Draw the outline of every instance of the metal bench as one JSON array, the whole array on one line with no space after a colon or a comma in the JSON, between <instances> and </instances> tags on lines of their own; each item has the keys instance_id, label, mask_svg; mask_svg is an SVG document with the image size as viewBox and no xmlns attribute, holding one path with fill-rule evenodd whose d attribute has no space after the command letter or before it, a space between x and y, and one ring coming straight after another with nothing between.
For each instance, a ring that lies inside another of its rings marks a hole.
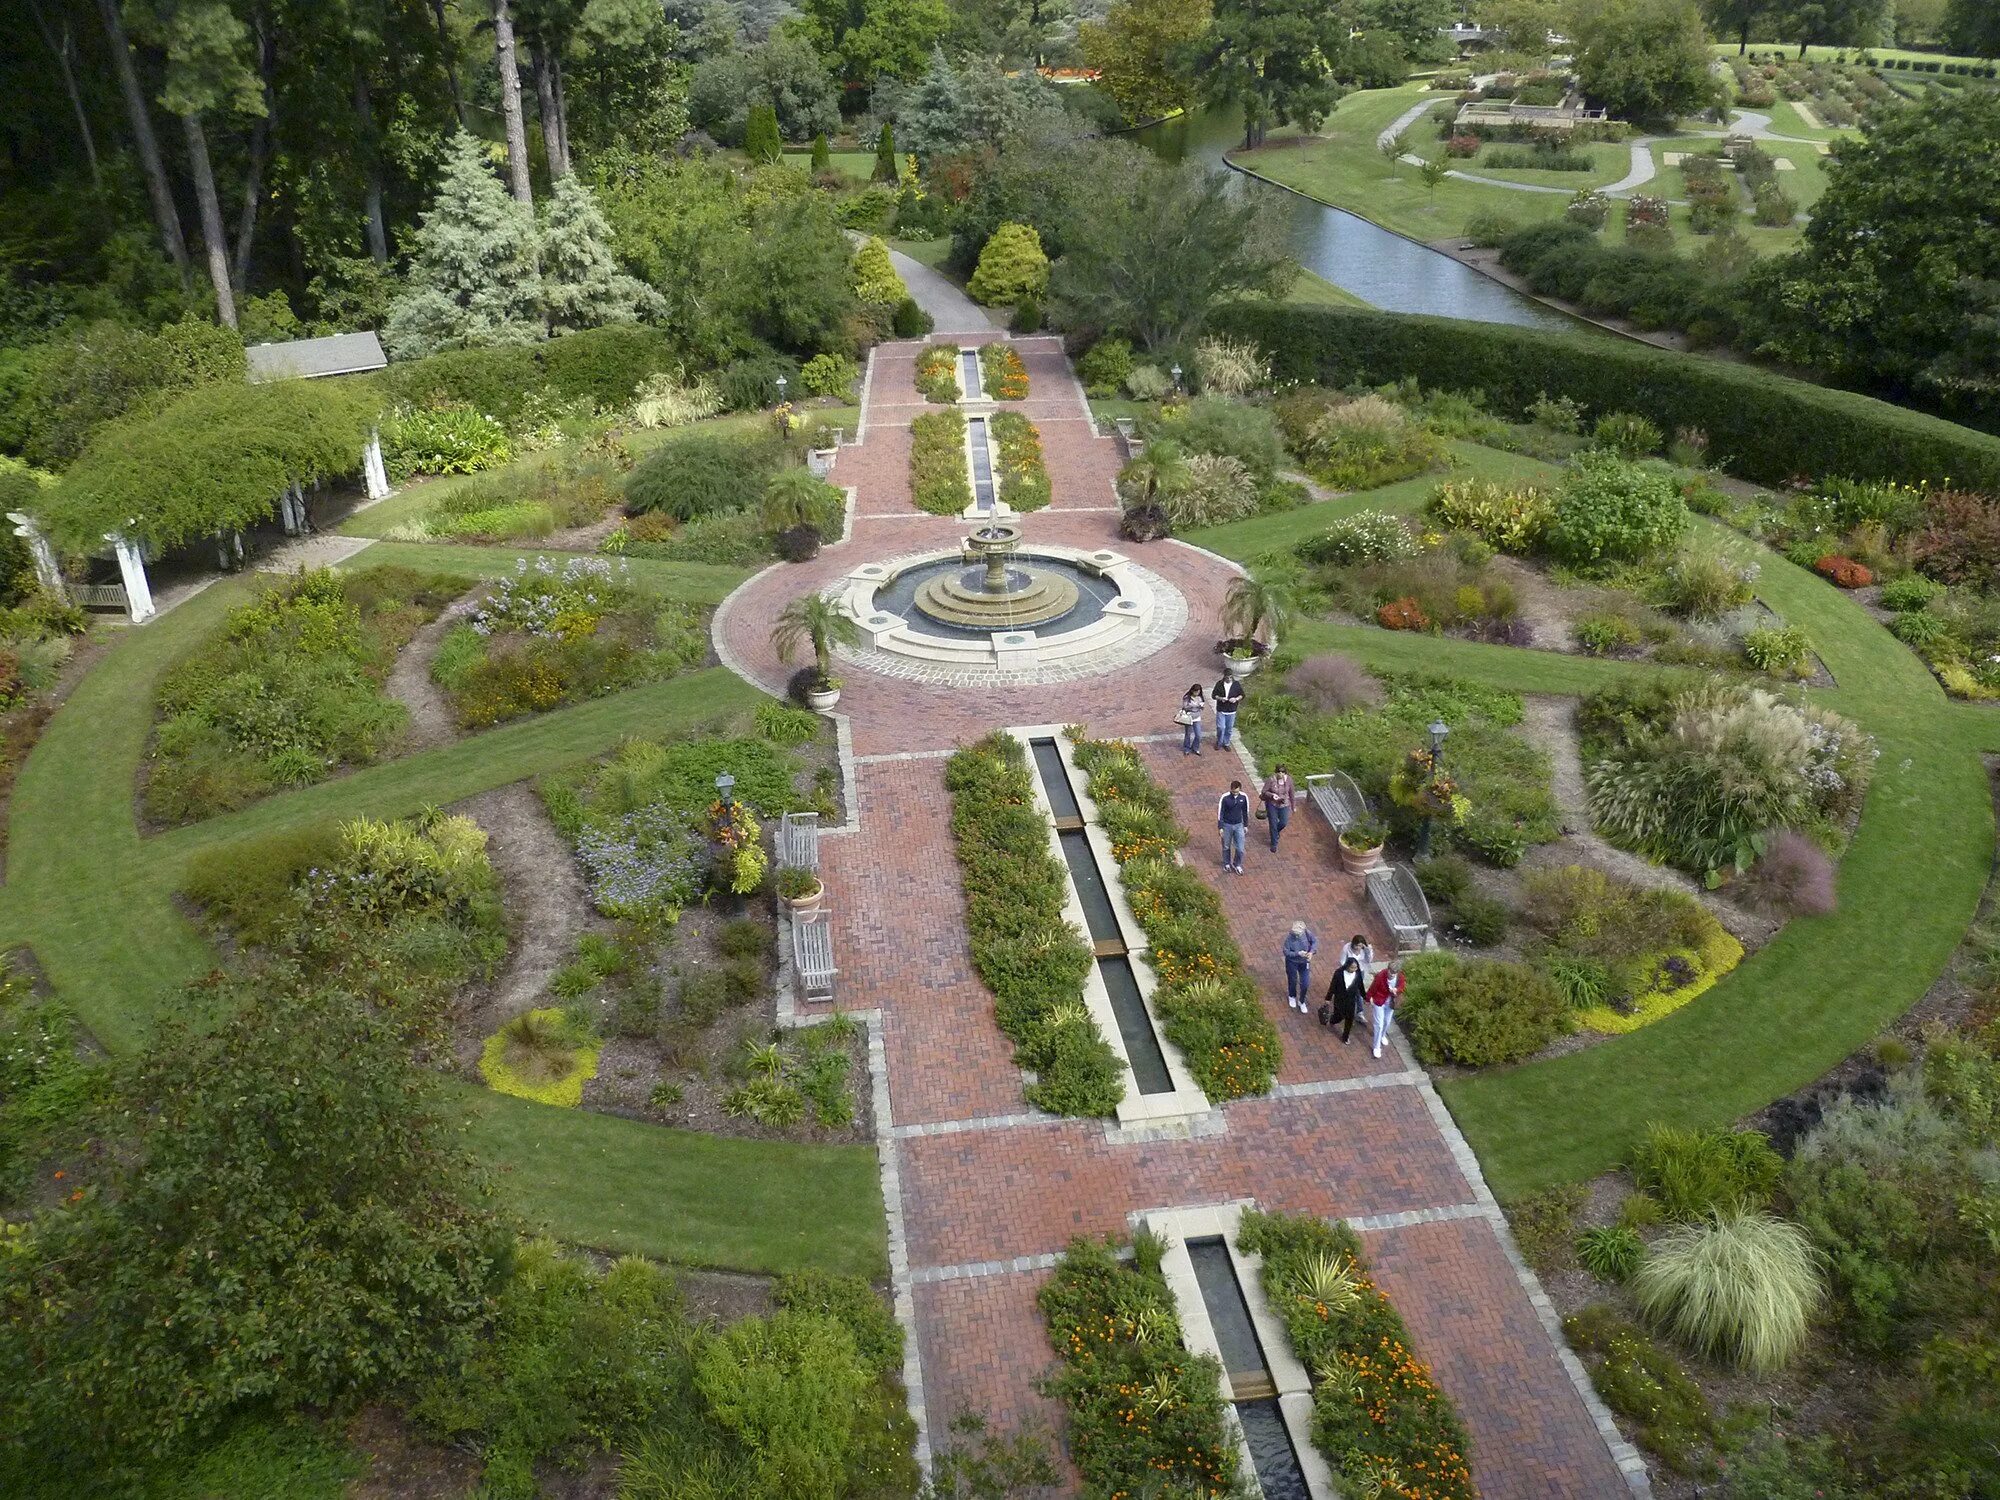
<instances>
[{"instance_id":1,"label":"metal bench","mask_svg":"<svg viewBox=\"0 0 2000 1500\"><path fill-rule=\"evenodd\" d=\"M815 812L785 812L781 817L776 843L777 861L780 866L801 868L818 871L817 839L819 814Z\"/></svg>"},{"instance_id":2,"label":"metal bench","mask_svg":"<svg viewBox=\"0 0 2000 1500\"><path fill-rule=\"evenodd\" d=\"M1428 902L1412 870L1405 865L1385 865L1367 873L1365 880L1368 893L1379 914L1390 929L1399 953L1413 953L1426 948L1431 929L1431 917Z\"/></svg>"},{"instance_id":3,"label":"metal bench","mask_svg":"<svg viewBox=\"0 0 2000 1500\"><path fill-rule=\"evenodd\" d=\"M1350 824L1362 818L1366 812L1365 800L1356 783L1346 773L1336 771L1306 776L1307 796L1326 818L1337 834Z\"/></svg>"},{"instance_id":4,"label":"metal bench","mask_svg":"<svg viewBox=\"0 0 2000 1500\"><path fill-rule=\"evenodd\" d=\"M829 914L823 908L815 911L795 913L792 919L793 954L801 998L823 996L830 999L834 992L834 981L838 971L834 961Z\"/></svg>"}]
</instances>

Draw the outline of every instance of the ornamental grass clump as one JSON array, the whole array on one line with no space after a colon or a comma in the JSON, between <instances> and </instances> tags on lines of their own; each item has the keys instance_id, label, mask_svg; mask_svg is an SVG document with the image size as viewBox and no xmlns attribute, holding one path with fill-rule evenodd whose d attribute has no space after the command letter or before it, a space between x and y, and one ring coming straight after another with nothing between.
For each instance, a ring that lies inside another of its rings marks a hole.
<instances>
[{"instance_id":1,"label":"ornamental grass clump","mask_svg":"<svg viewBox=\"0 0 2000 1500\"><path fill-rule=\"evenodd\" d=\"M1411 1349L1411 1335L1388 1298L1373 1284L1352 1230L1313 1217L1251 1212L1243 1214L1235 1246L1242 1252L1262 1256L1261 1283L1272 1308L1285 1327L1293 1353L1311 1372L1313 1383L1312 1441L1356 1494L1395 1494L1409 1500L1473 1500L1478 1491L1471 1475L1468 1438L1449 1397L1437 1385L1430 1367Z\"/></svg>"},{"instance_id":2,"label":"ornamental grass clump","mask_svg":"<svg viewBox=\"0 0 2000 1500\"><path fill-rule=\"evenodd\" d=\"M1767 1206L1784 1172L1784 1161L1759 1131L1697 1130L1653 1124L1634 1152L1629 1166L1637 1186L1658 1202L1669 1219L1689 1223L1713 1214L1757 1210Z\"/></svg>"},{"instance_id":3,"label":"ornamental grass clump","mask_svg":"<svg viewBox=\"0 0 2000 1500\"><path fill-rule=\"evenodd\" d=\"M1753 1374L1772 1374L1789 1363L1806 1341L1811 1315L1823 1297L1819 1255L1801 1227L1759 1210L1716 1217L1674 1229L1657 1242L1630 1280L1633 1297L1646 1319L1699 1353L1726 1361Z\"/></svg>"}]
</instances>

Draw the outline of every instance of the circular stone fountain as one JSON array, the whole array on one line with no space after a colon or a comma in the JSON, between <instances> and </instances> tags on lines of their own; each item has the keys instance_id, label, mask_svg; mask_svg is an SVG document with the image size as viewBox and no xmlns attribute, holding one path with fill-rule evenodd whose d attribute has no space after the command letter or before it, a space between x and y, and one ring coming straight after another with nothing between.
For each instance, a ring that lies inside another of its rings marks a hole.
<instances>
[{"instance_id":1,"label":"circular stone fountain","mask_svg":"<svg viewBox=\"0 0 2000 1500\"><path fill-rule=\"evenodd\" d=\"M860 625L866 644L841 654L891 675L964 683L1082 676L1140 659L1167 644L1186 622L1186 602L1173 586L1118 552L1029 542L1017 521L982 521L956 550L921 553L858 566L834 595Z\"/></svg>"},{"instance_id":2,"label":"circular stone fountain","mask_svg":"<svg viewBox=\"0 0 2000 1500\"><path fill-rule=\"evenodd\" d=\"M976 564L966 570L941 573L920 583L912 597L915 607L930 618L965 630L1012 631L1035 627L1065 617L1077 608L1081 592L1076 581L1065 573L1048 567L1008 567L1008 560L1020 551L1022 534L1020 526L992 521L967 536L964 558Z\"/></svg>"}]
</instances>

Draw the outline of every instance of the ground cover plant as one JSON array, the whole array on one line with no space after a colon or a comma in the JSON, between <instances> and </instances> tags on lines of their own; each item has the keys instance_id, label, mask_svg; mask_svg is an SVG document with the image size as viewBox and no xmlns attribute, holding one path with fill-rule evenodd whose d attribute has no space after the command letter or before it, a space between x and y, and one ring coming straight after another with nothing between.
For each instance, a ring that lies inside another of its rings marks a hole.
<instances>
[{"instance_id":1,"label":"ground cover plant","mask_svg":"<svg viewBox=\"0 0 2000 1500\"><path fill-rule=\"evenodd\" d=\"M1045 464L1039 432L1027 418L1016 412L1002 411L991 416L989 427L997 453L998 499L1019 513L1044 508L1052 498L1051 482Z\"/></svg>"},{"instance_id":2,"label":"ground cover plant","mask_svg":"<svg viewBox=\"0 0 2000 1500\"><path fill-rule=\"evenodd\" d=\"M1748 871L1782 829L1803 832L1830 850L1841 848L1867 789L1877 750L1851 721L1811 703L1787 701L1759 688L1686 681L1665 675L1639 686L1610 689L1584 699L1578 716L1593 816L1607 836L1650 857L1713 877Z\"/></svg>"},{"instance_id":3,"label":"ground cover plant","mask_svg":"<svg viewBox=\"0 0 2000 1500\"><path fill-rule=\"evenodd\" d=\"M1109 1242L1073 1241L1036 1297L1060 1363L1043 1388L1066 1406L1069 1451L1092 1494L1141 1494L1164 1482L1194 1496L1215 1497L1233 1494L1238 1480L1236 1447L1225 1424L1220 1365L1210 1356L1193 1357L1185 1350L1175 1300L1159 1268L1165 1246L1142 1235L1128 1263Z\"/></svg>"},{"instance_id":4,"label":"ground cover plant","mask_svg":"<svg viewBox=\"0 0 2000 1500\"><path fill-rule=\"evenodd\" d=\"M1259 1277L1270 1304L1286 1328L1293 1354L1313 1373L1313 1442L1342 1479L1365 1494L1370 1486L1423 1500L1468 1500L1477 1493L1467 1435L1451 1401L1411 1346L1411 1335L1391 1302L1369 1277L1356 1236L1344 1224L1252 1210L1243 1216L1236 1247L1264 1258Z\"/></svg>"},{"instance_id":5,"label":"ground cover plant","mask_svg":"<svg viewBox=\"0 0 2000 1500\"><path fill-rule=\"evenodd\" d=\"M1396 779L1420 748L1427 753L1429 724L1440 719L1449 729L1446 754L1453 800L1434 816L1434 837L1502 867L1517 864L1530 846L1554 840L1561 830L1550 788L1547 758L1509 730L1521 720L1522 706L1517 694L1434 673L1376 673L1385 694L1380 707L1367 708L1358 700L1332 713L1312 706L1281 678L1279 691L1268 690L1250 698L1241 721L1264 762L1282 761L1302 775L1336 768L1352 776L1397 837L1414 837L1425 817L1413 801L1395 798Z\"/></svg>"},{"instance_id":6,"label":"ground cover plant","mask_svg":"<svg viewBox=\"0 0 2000 1500\"><path fill-rule=\"evenodd\" d=\"M980 346L979 354L982 370L982 384L988 395L999 400L1019 400L1028 398L1030 387L1028 374L1018 352L1010 342L992 341Z\"/></svg>"},{"instance_id":7,"label":"ground cover plant","mask_svg":"<svg viewBox=\"0 0 2000 1500\"><path fill-rule=\"evenodd\" d=\"M521 558L469 616L446 633L431 664L431 677L445 690L458 721L466 727L481 727L671 676L700 664L708 653L705 612L687 605L651 599L633 581L625 563L575 556L564 561Z\"/></svg>"},{"instance_id":8,"label":"ground cover plant","mask_svg":"<svg viewBox=\"0 0 2000 1500\"><path fill-rule=\"evenodd\" d=\"M913 377L918 390L929 402L943 404L957 403L961 394L958 379L958 368L961 351L955 344L926 344L918 354L913 370Z\"/></svg>"},{"instance_id":9,"label":"ground cover plant","mask_svg":"<svg viewBox=\"0 0 2000 1500\"><path fill-rule=\"evenodd\" d=\"M1028 1101L1054 1113L1109 1116L1123 1097L1123 1067L1083 1003L1082 990L1092 961L1091 948L1064 918L1066 871L1049 851L1046 821L1036 808L1025 752L1013 737L996 733L956 752L946 764L946 787L952 798L952 831L965 893L968 932L974 967L995 998L995 1020L1014 1044L1017 1063L1039 1075L1027 1092Z\"/></svg>"},{"instance_id":10,"label":"ground cover plant","mask_svg":"<svg viewBox=\"0 0 2000 1500\"><path fill-rule=\"evenodd\" d=\"M465 588L462 580L389 566L350 576L320 570L262 590L258 599L235 608L214 634L172 670L158 691L159 722L144 788L147 811L165 823L194 821L245 804L280 787L310 784L345 766L366 764L393 750L408 715L382 688L398 649Z\"/></svg>"},{"instance_id":11,"label":"ground cover plant","mask_svg":"<svg viewBox=\"0 0 2000 1500\"><path fill-rule=\"evenodd\" d=\"M452 486L415 516L388 530L388 539L404 541L460 540L482 542L540 541L560 530L590 525L609 515L620 499L621 469L606 456L595 456L573 445L522 464Z\"/></svg>"},{"instance_id":12,"label":"ground cover plant","mask_svg":"<svg viewBox=\"0 0 2000 1500\"><path fill-rule=\"evenodd\" d=\"M1161 1019L1168 1040L1182 1051L1191 1073L1212 1103L1268 1092L1282 1061L1282 1044L1275 1027L1265 1015L1215 891L1175 858L1185 839L1168 793L1150 774L1135 746L1119 741L1092 740L1079 730L1068 735L1108 836L1128 903L1147 935L1146 960L1159 982L1150 1004Z\"/></svg>"},{"instance_id":13,"label":"ground cover plant","mask_svg":"<svg viewBox=\"0 0 2000 1500\"><path fill-rule=\"evenodd\" d=\"M918 509L937 515L958 515L973 503L966 458L966 424L963 416L956 411L920 415L911 424L910 480L913 500Z\"/></svg>"}]
</instances>

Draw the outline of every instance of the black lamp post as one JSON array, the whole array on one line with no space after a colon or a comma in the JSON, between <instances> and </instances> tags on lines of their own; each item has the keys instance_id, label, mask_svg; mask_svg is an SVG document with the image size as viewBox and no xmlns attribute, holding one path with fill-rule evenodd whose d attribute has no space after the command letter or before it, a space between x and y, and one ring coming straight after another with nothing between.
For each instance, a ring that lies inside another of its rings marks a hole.
<instances>
[{"instance_id":1,"label":"black lamp post","mask_svg":"<svg viewBox=\"0 0 2000 1500\"><path fill-rule=\"evenodd\" d=\"M1435 787L1441 764L1443 746L1450 727L1441 720L1434 720L1428 727L1431 757L1426 792L1426 813L1421 827L1418 852L1420 857L1428 858L1432 850L1434 815Z\"/></svg>"}]
</instances>

